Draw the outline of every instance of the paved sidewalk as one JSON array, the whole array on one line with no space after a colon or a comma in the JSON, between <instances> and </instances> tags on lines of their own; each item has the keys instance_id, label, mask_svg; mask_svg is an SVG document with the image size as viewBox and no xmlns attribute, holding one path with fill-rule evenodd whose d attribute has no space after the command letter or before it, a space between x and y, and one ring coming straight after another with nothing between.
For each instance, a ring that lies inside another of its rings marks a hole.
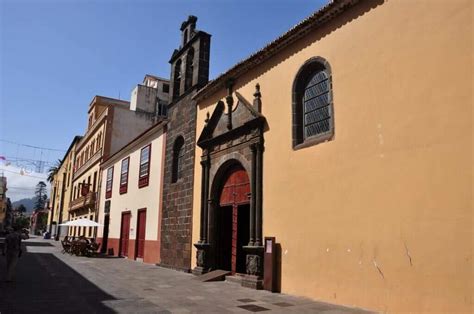
<instances>
[{"instance_id":1,"label":"paved sidewalk","mask_svg":"<svg viewBox=\"0 0 474 314\"><path fill-rule=\"evenodd\" d=\"M193 275L119 258L94 258L78 257L60 253L58 242L38 239L24 241L28 251L20 260L17 271L17 279L15 283L5 283L5 258L0 256L0 313L158 313L247 313L263 311L277 313L369 313L360 309L348 308L310 300L310 299L243 288L237 284L228 282L219 282L203 283L193 279Z\"/></svg>"}]
</instances>

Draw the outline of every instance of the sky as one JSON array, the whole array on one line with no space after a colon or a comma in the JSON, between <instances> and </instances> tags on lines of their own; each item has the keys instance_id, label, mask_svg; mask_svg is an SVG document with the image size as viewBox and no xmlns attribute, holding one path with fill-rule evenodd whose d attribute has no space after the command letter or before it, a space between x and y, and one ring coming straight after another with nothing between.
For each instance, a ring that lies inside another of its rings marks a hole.
<instances>
[{"instance_id":1,"label":"sky","mask_svg":"<svg viewBox=\"0 0 474 314\"><path fill-rule=\"evenodd\" d=\"M0 0L0 172L7 176L9 189L7 196L13 200L33 196L34 188L38 181L46 177L45 172L58 159L62 158L74 136L83 134L87 124L87 111L89 103L95 95L99 95L129 100L131 91L148 74L169 78L170 74L169 60L174 49L178 48L180 40L180 25L190 15L198 16L197 29L211 33L210 79L214 78L279 36L325 4L328 0L240 0L236 1L224 0L91 0Z\"/></svg>"}]
</instances>

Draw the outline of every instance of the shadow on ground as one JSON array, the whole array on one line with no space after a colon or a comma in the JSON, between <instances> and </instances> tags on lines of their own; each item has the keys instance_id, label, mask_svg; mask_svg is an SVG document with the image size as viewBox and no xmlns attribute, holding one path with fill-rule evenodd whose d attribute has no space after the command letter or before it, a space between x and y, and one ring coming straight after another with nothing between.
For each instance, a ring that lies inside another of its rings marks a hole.
<instances>
[{"instance_id":1,"label":"shadow on ground","mask_svg":"<svg viewBox=\"0 0 474 314\"><path fill-rule=\"evenodd\" d=\"M25 253L18 262L16 281L12 283L5 282L6 274L6 260L4 256L0 256L0 314L11 313L116 313L101 303L106 300L116 300L113 296L109 295L82 276L52 254L48 253ZM35 246L46 246L41 243L35 243ZM25 243L28 247L33 243Z\"/></svg>"},{"instance_id":2,"label":"shadow on ground","mask_svg":"<svg viewBox=\"0 0 474 314\"><path fill-rule=\"evenodd\" d=\"M40 247L54 247L54 245L50 244L51 243L39 242L32 242L24 241L22 242L25 246Z\"/></svg>"}]
</instances>

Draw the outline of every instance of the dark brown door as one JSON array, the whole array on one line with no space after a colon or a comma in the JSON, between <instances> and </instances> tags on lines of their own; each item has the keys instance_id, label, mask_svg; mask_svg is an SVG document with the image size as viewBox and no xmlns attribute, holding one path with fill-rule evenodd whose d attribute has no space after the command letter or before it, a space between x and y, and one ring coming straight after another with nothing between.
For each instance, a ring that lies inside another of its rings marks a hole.
<instances>
[{"instance_id":1,"label":"dark brown door","mask_svg":"<svg viewBox=\"0 0 474 314\"><path fill-rule=\"evenodd\" d=\"M129 236L130 228L130 213L122 213L121 231L120 242L120 256L124 256L128 257Z\"/></svg>"},{"instance_id":2,"label":"dark brown door","mask_svg":"<svg viewBox=\"0 0 474 314\"><path fill-rule=\"evenodd\" d=\"M245 170L240 166L234 166L229 171L220 196L220 224L219 229L221 238L232 240L230 241L220 241L221 250L220 251L224 256L221 257L222 265L225 270L230 261L230 271L235 274L237 272L245 272L245 254L241 247L248 244L249 238L249 200L248 196L250 192L250 185L249 178Z\"/></svg>"},{"instance_id":3,"label":"dark brown door","mask_svg":"<svg viewBox=\"0 0 474 314\"><path fill-rule=\"evenodd\" d=\"M139 210L138 212L137 225L137 229L136 250L136 257L139 258L143 258L144 256L145 238L146 216L146 210Z\"/></svg>"}]
</instances>

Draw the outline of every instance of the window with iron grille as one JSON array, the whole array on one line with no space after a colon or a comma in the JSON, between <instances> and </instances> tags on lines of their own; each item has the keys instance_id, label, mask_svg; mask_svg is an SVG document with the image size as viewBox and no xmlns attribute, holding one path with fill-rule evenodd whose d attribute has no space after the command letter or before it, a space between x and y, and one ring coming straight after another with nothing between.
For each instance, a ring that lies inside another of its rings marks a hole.
<instances>
[{"instance_id":1,"label":"window with iron grille","mask_svg":"<svg viewBox=\"0 0 474 314\"><path fill-rule=\"evenodd\" d=\"M184 138L180 135L175 141L173 148L172 172L172 176L171 180L173 184L174 183L178 181L178 180L181 176L183 164L184 152Z\"/></svg>"},{"instance_id":2,"label":"window with iron grille","mask_svg":"<svg viewBox=\"0 0 474 314\"><path fill-rule=\"evenodd\" d=\"M150 160L151 148L151 144L141 149L140 157L139 176L139 188L143 187L148 186L149 182Z\"/></svg>"},{"instance_id":3,"label":"window with iron grille","mask_svg":"<svg viewBox=\"0 0 474 314\"><path fill-rule=\"evenodd\" d=\"M293 85L293 148L298 149L316 144L331 139L334 133L331 71L327 61L319 57L307 61L298 72Z\"/></svg>"},{"instance_id":4,"label":"window with iron grille","mask_svg":"<svg viewBox=\"0 0 474 314\"><path fill-rule=\"evenodd\" d=\"M106 186L106 198L110 198L112 195L113 176L113 166L107 169Z\"/></svg>"},{"instance_id":5,"label":"window with iron grille","mask_svg":"<svg viewBox=\"0 0 474 314\"><path fill-rule=\"evenodd\" d=\"M123 158L121 165L120 185L119 192L121 194L127 193L128 185L128 178L129 166L129 162L130 158L128 157L124 159Z\"/></svg>"}]
</instances>

